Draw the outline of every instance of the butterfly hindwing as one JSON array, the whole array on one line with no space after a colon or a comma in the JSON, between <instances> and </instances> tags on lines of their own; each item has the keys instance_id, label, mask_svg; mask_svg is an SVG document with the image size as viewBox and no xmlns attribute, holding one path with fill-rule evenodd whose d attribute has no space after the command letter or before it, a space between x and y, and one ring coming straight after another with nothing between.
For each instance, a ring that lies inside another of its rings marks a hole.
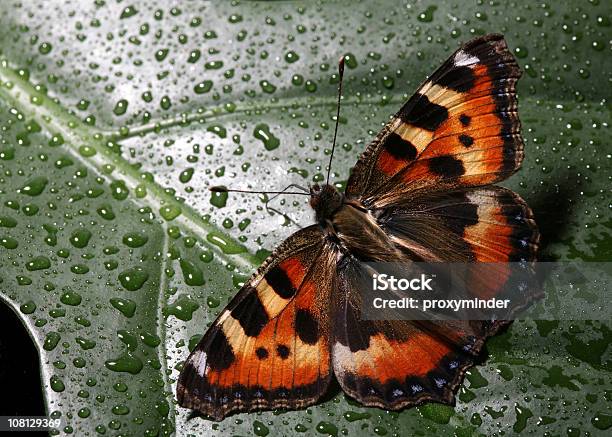
<instances>
[{"instance_id":1,"label":"butterfly hindwing","mask_svg":"<svg viewBox=\"0 0 612 437\"><path fill-rule=\"evenodd\" d=\"M292 235L273 253L222 312L187 360L179 379L177 392L179 403L218 420L233 412L280 408L299 408L313 403L325 392L331 377L330 357L328 340L329 322L328 307L330 272L334 272L333 261L322 242L322 234L318 226L311 226Z\"/></svg>"},{"instance_id":2,"label":"butterfly hindwing","mask_svg":"<svg viewBox=\"0 0 612 437\"><path fill-rule=\"evenodd\" d=\"M453 262L514 262L522 260L533 261L537 250L539 235L531 210L519 196L510 190L495 186L487 186L444 192L425 193L417 199L401 202L384 209L380 219L381 226L390 237L411 259L434 262L440 261Z\"/></svg>"},{"instance_id":3,"label":"butterfly hindwing","mask_svg":"<svg viewBox=\"0 0 612 437\"><path fill-rule=\"evenodd\" d=\"M519 133L520 125L517 114L515 87L521 71L501 35L491 34L471 40L458 50L430 77L398 112L366 150L351 173L346 192L349 197L360 197L367 203L375 202L378 207L393 203L397 197L423 190L442 190L451 187L482 186L504 179L519 168L523 155L523 144Z\"/></svg>"},{"instance_id":4,"label":"butterfly hindwing","mask_svg":"<svg viewBox=\"0 0 612 437\"><path fill-rule=\"evenodd\" d=\"M343 390L364 405L396 410L430 401L453 404L455 390L462 381L465 371L475 363L486 339L497 332L507 322L465 321L461 320L449 321L364 320L361 316L361 297L357 291L358 286L353 279L362 275L363 266L352 260L343 266L338 273L339 293L334 300L332 358L334 373Z\"/></svg>"}]
</instances>

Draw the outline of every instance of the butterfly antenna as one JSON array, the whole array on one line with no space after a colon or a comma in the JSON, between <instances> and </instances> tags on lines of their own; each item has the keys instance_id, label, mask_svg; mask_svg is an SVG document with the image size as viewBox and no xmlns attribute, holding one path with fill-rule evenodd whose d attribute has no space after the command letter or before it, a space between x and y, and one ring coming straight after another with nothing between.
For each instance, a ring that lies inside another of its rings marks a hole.
<instances>
[{"instance_id":1,"label":"butterfly antenna","mask_svg":"<svg viewBox=\"0 0 612 437\"><path fill-rule=\"evenodd\" d=\"M213 192L224 193L234 192L238 193L261 194L271 194L278 195L282 194L299 195L310 195L308 191L305 188L297 186L299 188L304 191L286 191L286 189L281 191L265 191L247 190L229 189L223 186L213 186L209 187L209 191ZM290 185L295 187L296 185Z\"/></svg>"},{"instance_id":2,"label":"butterfly antenna","mask_svg":"<svg viewBox=\"0 0 612 437\"><path fill-rule=\"evenodd\" d=\"M333 141L328 167L326 184L329 184L329 180L330 176L331 168L336 142L339 120L340 109L340 105L342 93L342 88L344 69L345 59L344 61L344 54L340 59L338 64L339 82L338 90L337 109L336 120Z\"/></svg>"}]
</instances>

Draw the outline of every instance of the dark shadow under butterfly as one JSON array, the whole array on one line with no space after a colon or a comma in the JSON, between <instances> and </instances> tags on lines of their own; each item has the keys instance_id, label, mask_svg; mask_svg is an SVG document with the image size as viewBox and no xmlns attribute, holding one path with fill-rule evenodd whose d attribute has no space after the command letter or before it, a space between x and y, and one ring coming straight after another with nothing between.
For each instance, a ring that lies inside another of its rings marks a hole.
<instances>
[{"instance_id":1,"label":"dark shadow under butterfly","mask_svg":"<svg viewBox=\"0 0 612 437\"><path fill-rule=\"evenodd\" d=\"M488 262L535 261L539 235L531 210L517 194L493 184L510 176L520 167L523 157L515 87L521 71L501 35L489 34L469 41L449 57L416 92L367 147L351 173L344 194L329 184L311 187L308 193L317 223L291 234L272 254L228 304L187 359L177 384L178 403L219 421L231 413L267 409L295 409L314 404L324 396L334 376L344 392L365 405L395 410L431 401L451 404L466 370L475 363L487 339L509 323L505 321L362 321L357 295L351 279L363 273L363 261L417 262Z\"/></svg>"}]
</instances>

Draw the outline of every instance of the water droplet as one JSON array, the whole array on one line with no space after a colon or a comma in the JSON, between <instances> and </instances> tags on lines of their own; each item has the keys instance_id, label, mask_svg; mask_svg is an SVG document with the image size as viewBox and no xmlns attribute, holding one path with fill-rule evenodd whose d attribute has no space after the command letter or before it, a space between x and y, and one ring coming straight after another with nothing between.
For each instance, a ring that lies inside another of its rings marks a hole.
<instances>
[{"instance_id":1,"label":"water droplet","mask_svg":"<svg viewBox=\"0 0 612 437\"><path fill-rule=\"evenodd\" d=\"M81 303L82 299L81 295L76 292L75 292L70 289L68 289L61 295L60 300L61 302L67 305L73 306L77 306Z\"/></svg>"},{"instance_id":2,"label":"water droplet","mask_svg":"<svg viewBox=\"0 0 612 437\"><path fill-rule=\"evenodd\" d=\"M50 147L58 147L64 144L65 142L61 134L56 134L52 136L49 141L48 144Z\"/></svg>"},{"instance_id":3,"label":"water droplet","mask_svg":"<svg viewBox=\"0 0 612 437\"><path fill-rule=\"evenodd\" d=\"M70 270L75 274L86 274L88 271L89 273L89 267L83 264L76 264L72 266L71 266Z\"/></svg>"},{"instance_id":4,"label":"water droplet","mask_svg":"<svg viewBox=\"0 0 612 437\"><path fill-rule=\"evenodd\" d=\"M194 173L194 168L190 167L182 171L179 176L179 179L181 183L186 183L190 181Z\"/></svg>"},{"instance_id":5,"label":"water droplet","mask_svg":"<svg viewBox=\"0 0 612 437\"><path fill-rule=\"evenodd\" d=\"M417 20L423 22L432 22L434 18L434 12L436 11L437 7L438 6L433 5L428 7L425 11L421 13L417 16Z\"/></svg>"},{"instance_id":6,"label":"water droplet","mask_svg":"<svg viewBox=\"0 0 612 437\"><path fill-rule=\"evenodd\" d=\"M165 220L170 221L174 219L180 215L182 211L181 212L181 208L177 205L165 205L160 208L160 214Z\"/></svg>"},{"instance_id":7,"label":"water droplet","mask_svg":"<svg viewBox=\"0 0 612 437\"><path fill-rule=\"evenodd\" d=\"M125 114L127 110L128 105L128 101L125 99L120 99L116 104L114 109L113 110L114 114L118 116Z\"/></svg>"},{"instance_id":8,"label":"water droplet","mask_svg":"<svg viewBox=\"0 0 612 437\"><path fill-rule=\"evenodd\" d=\"M254 137L262 141L266 150L273 150L280 146L280 140L276 137L270 132L270 127L266 124L261 123L255 126L253 133Z\"/></svg>"},{"instance_id":9,"label":"water droplet","mask_svg":"<svg viewBox=\"0 0 612 437\"><path fill-rule=\"evenodd\" d=\"M133 317L135 313L136 309L136 304L133 300L129 299L117 298L111 298L110 301L111 305L118 310L125 316L129 318Z\"/></svg>"},{"instance_id":10,"label":"water droplet","mask_svg":"<svg viewBox=\"0 0 612 437\"><path fill-rule=\"evenodd\" d=\"M124 235L122 239L123 243L127 246L132 248L136 248L141 247L146 244L148 240L147 236L141 233L137 232L129 232Z\"/></svg>"},{"instance_id":11,"label":"water droplet","mask_svg":"<svg viewBox=\"0 0 612 437\"><path fill-rule=\"evenodd\" d=\"M213 83L211 80L205 80L195 85L194 90L195 94L203 94L208 92L212 89Z\"/></svg>"},{"instance_id":12,"label":"water droplet","mask_svg":"<svg viewBox=\"0 0 612 437\"><path fill-rule=\"evenodd\" d=\"M40 44L38 49L40 54L46 55L46 54L50 53L52 49L52 45L48 42L44 42Z\"/></svg>"},{"instance_id":13,"label":"water droplet","mask_svg":"<svg viewBox=\"0 0 612 437\"><path fill-rule=\"evenodd\" d=\"M107 360L104 365L109 369L116 372L124 372L129 373L134 375L139 374L143 367L143 363L141 359L133 355L129 352L127 352L115 359Z\"/></svg>"},{"instance_id":14,"label":"water droplet","mask_svg":"<svg viewBox=\"0 0 612 437\"><path fill-rule=\"evenodd\" d=\"M351 53L348 53L344 55L344 58L345 64L348 68L353 69L355 69L358 65L358 63L355 55Z\"/></svg>"},{"instance_id":15,"label":"water droplet","mask_svg":"<svg viewBox=\"0 0 612 437\"><path fill-rule=\"evenodd\" d=\"M121 342L122 342L128 346L128 351L132 351L136 350L138 344L137 337L126 330L119 330L118 332L117 330L117 335Z\"/></svg>"},{"instance_id":16,"label":"water droplet","mask_svg":"<svg viewBox=\"0 0 612 437\"><path fill-rule=\"evenodd\" d=\"M261 80L259 83L261 88L265 93L269 93L270 94L275 92L276 88L276 86L266 80Z\"/></svg>"},{"instance_id":17,"label":"water droplet","mask_svg":"<svg viewBox=\"0 0 612 437\"><path fill-rule=\"evenodd\" d=\"M527 424L527 420L533 416L532 411L527 408L517 404L515 407L516 416L516 420L513 426L514 433L520 433L526 428Z\"/></svg>"},{"instance_id":18,"label":"water droplet","mask_svg":"<svg viewBox=\"0 0 612 437\"><path fill-rule=\"evenodd\" d=\"M78 345L84 350L88 350L94 348L96 344L96 342L92 340L87 339L83 337L76 337L75 340Z\"/></svg>"},{"instance_id":19,"label":"water droplet","mask_svg":"<svg viewBox=\"0 0 612 437\"><path fill-rule=\"evenodd\" d=\"M44 340L43 347L46 351L52 351L56 347L59 342L61 338L60 334L57 332L52 332L54 331L47 333Z\"/></svg>"},{"instance_id":20,"label":"water droplet","mask_svg":"<svg viewBox=\"0 0 612 437\"><path fill-rule=\"evenodd\" d=\"M149 278L149 273L139 266L122 271L119 275L119 280L122 285L126 290L133 291L139 290Z\"/></svg>"},{"instance_id":21,"label":"water droplet","mask_svg":"<svg viewBox=\"0 0 612 437\"><path fill-rule=\"evenodd\" d=\"M3 236L4 237L0 237L0 246L4 247L6 249L17 249L17 246L19 246L19 243L15 239L11 237Z\"/></svg>"},{"instance_id":22,"label":"water droplet","mask_svg":"<svg viewBox=\"0 0 612 437\"><path fill-rule=\"evenodd\" d=\"M20 311L24 314L32 314L36 309L36 305L31 299L20 306Z\"/></svg>"},{"instance_id":23,"label":"water droplet","mask_svg":"<svg viewBox=\"0 0 612 437\"><path fill-rule=\"evenodd\" d=\"M74 319L76 323L77 323L83 326L87 327L91 326L91 322L89 320L82 316L76 316Z\"/></svg>"},{"instance_id":24,"label":"water droplet","mask_svg":"<svg viewBox=\"0 0 612 437\"><path fill-rule=\"evenodd\" d=\"M124 200L129 196L129 191L124 181L118 180L111 182L110 186L111 190L111 195L117 200Z\"/></svg>"},{"instance_id":25,"label":"water droplet","mask_svg":"<svg viewBox=\"0 0 612 437\"><path fill-rule=\"evenodd\" d=\"M220 304L221 303L220 299L217 298L212 296L208 296L206 300L206 302L209 308L217 308Z\"/></svg>"},{"instance_id":26,"label":"water droplet","mask_svg":"<svg viewBox=\"0 0 612 437\"><path fill-rule=\"evenodd\" d=\"M322 421L317 424L316 429L319 433L333 436L337 436L338 434L338 430L337 426L329 422L323 421Z\"/></svg>"},{"instance_id":27,"label":"water droplet","mask_svg":"<svg viewBox=\"0 0 612 437\"><path fill-rule=\"evenodd\" d=\"M299 55L295 52L291 50L286 53L284 58L286 62L291 63L293 63L299 60Z\"/></svg>"},{"instance_id":28,"label":"water droplet","mask_svg":"<svg viewBox=\"0 0 612 437\"><path fill-rule=\"evenodd\" d=\"M192 286L199 286L204 285L205 282L203 272L196 264L186 259L181 258L179 263L183 273L183 277L186 284Z\"/></svg>"},{"instance_id":29,"label":"water droplet","mask_svg":"<svg viewBox=\"0 0 612 437\"><path fill-rule=\"evenodd\" d=\"M155 405L155 408L158 413L161 417L166 417L168 416L170 411L170 407L168 403L165 399L160 399L162 400L157 401Z\"/></svg>"},{"instance_id":30,"label":"water droplet","mask_svg":"<svg viewBox=\"0 0 612 437\"><path fill-rule=\"evenodd\" d=\"M302 75L296 74L292 76L292 80L291 81L294 86L301 86L304 82L304 78Z\"/></svg>"},{"instance_id":31,"label":"water droplet","mask_svg":"<svg viewBox=\"0 0 612 437\"><path fill-rule=\"evenodd\" d=\"M607 414L601 413L597 413L591 420L591 422L595 428L602 430L607 430L611 428L612 426L612 416Z\"/></svg>"},{"instance_id":32,"label":"water droplet","mask_svg":"<svg viewBox=\"0 0 612 437\"><path fill-rule=\"evenodd\" d=\"M317 88L317 87L316 83L310 80L306 80L305 84L305 88L307 92L313 93L316 92Z\"/></svg>"},{"instance_id":33,"label":"water droplet","mask_svg":"<svg viewBox=\"0 0 612 437\"><path fill-rule=\"evenodd\" d=\"M85 248L88 244L92 236L92 232L87 229L78 229L72 233L69 239L70 243L76 248Z\"/></svg>"},{"instance_id":34,"label":"water droplet","mask_svg":"<svg viewBox=\"0 0 612 437\"><path fill-rule=\"evenodd\" d=\"M3 160L8 161L14 159L15 154L15 150L13 147L7 146L3 146L0 150L0 159Z\"/></svg>"},{"instance_id":35,"label":"water droplet","mask_svg":"<svg viewBox=\"0 0 612 437\"><path fill-rule=\"evenodd\" d=\"M488 386L489 382L481 375L477 368L472 368L466 373L466 377L470 383L469 388L474 389L480 388Z\"/></svg>"},{"instance_id":36,"label":"water droplet","mask_svg":"<svg viewBox=\"0 0 612 437\"><path fill-rule=\"evenodd\" d=\"M159 62L163 61L166 57L169 51L168 49L164 48L165 49L160 49L155 52L155 59Z\"/></svg>"},{"instance_id":37,"label":"water droplet","mask_svg":"<svg viewBox=\"0 0 612 437\"><path fill-rule=\"evenodd\" d=\"M17 221L14 219L10 217L4 216L0 216L0 227L4 227L11 228L15 227L17 225Z\"/></svg>"},{"instance_id":38,"label":"water droplet","mask_svg":"<svg viewBox=\"0 0 612 437\"><path fill-rule=\"evenodd\" d=\"M58 392L62 392L65 390L65 386L63 382L57 375L53 375L50 379L50 386L53 391Z\"/></svg>"},{"instance_id":39,"label":"water droplet","mask_svg":"<svg viewBox=\"0 0 612 437\"><path fill-rule=\"evenodd\" d=\"M372 415L366 412L362 413L351 411L347 411L344 413L344 417L347 421L352 422L359 420L369 419Z\"/></svg>"},{"instance_id":40,"label":"water droplet","mask_svg":"<svg viewBox=\"0 0 612 437\"><path fill-rule=\"evenodd\" d=\"M166 95L164 95L160 101L160 107L164 110L169 110L172 105L170 98Z\"/></svg>"},{"instance_id":41,"label":"water droplet","mask_svg":"<svg viewBox=\"0 0 612 437\"><path fill-rule=\"evenodd\" d=\"M42 256L37 256L26 263L26 269L29 271L33 271L42 270L50 268L51 264L50 260L46 257Z\"/></svg>"},{"instance_id":42,"label":"water droplet","mask_svg":"<svg viewBox=\"0 0 612 437\"><path fill-rule=\"evenodd\" d=\"M227 201L228 197L228 193L226 192L211 192L211 196L210 203L214 206L218 208L222 208L226 206Z\"/></svg>"},{"instance_id":43,"label":"water droplet","mask_svg":"<svg viewBox=\"0 0 612 437\"><path fill-rule=\"evenodd\" d=\"M140 337L144 344L151 347L156 347L161 343L161 339L155 334L150 333L146 331L141 331L140 336Z\"/></svg>"},{"instance_id":44,"label":"water droplet","mask_svg":"<svg viewBox=\"0 0 612 437\"><path fill-rule=\"evenodd\" d=\"M241 22L243 19L243 18L241 15L237 14L231 14L228 19L230 23L234 24L237 23Z\"/></svg>"},{"instance_id":45,"label":"water droplet","mask_svg":"<svg viewBox=\"0 0 612 437\"><path fill-rule=\"evenodd\" d=\"M440 424L449 424L451 417L455 414L453 408L445 405L430 403L417 407L422 416Z\"/></svg>"},{"instance_id":46,"label":"water droplet","mask_svg":"<svg viewBox=\"0 0 612 437\"><path fill-rule=\"evenodd\" d=\"M217 61L214 61L206 62L204 66L205 69L209 70L213 70L222 68L224 64L223 61L219 61L221 60Z\"/></svg>"},{"instance_id":47,"label":"water droplet","mask_svg":"<svg viewBox=\"0 0 612 437\"><path fill-rule=\"evenodd\" d=\"M225 235L218 232L210 232L207 236L207 241L221 248L222 251L226 254L234 254L243 253L248 250L243 246L233 242L226 237Z\"/></svg>"},{"instance_id":48,"label":"water droplet","mask_svg":"<svg viewBox=\"0 0 612 437\"><path fill-rule=\"evenodd\" d=\"M516 46L514 50L514 52L517 58L521 58L522 59L527 57L528 55L528 51L526 47L524 46Z\"/></svg>"},{"instance_id":49,"label":"water droplet","mask_svg":"<svg viewBox=\"0 0 612 437\"><path fill-rule=\"evenodd\" d=\"M199 304L188 295L180 295L174 302L163 309L163 313L165 317L173 315L179 319L184 321L188 321L192 319L193 312L199 308Z\"/></svg>"},{"instance_id":50,"label":"water droplet","mask_svg":"<svg viewBox=\"0 0 612 437\"><path fill-rule=\"evenodd\" d=\"M226 128L223 126L219 124L213 124L207 127L207 131L215 134L221 138L226 138L227 134Z\"/></svg>"},{"instance_id":51,"label":"water droplet","mask_svg":"<svg viewBox=\"0 0 612 437\"><path fill-rule=\"evenodd\" d=\"M120 19L123 19L131 17L137 14L138 12L136 8L134 6L130 5L126 7L125 7L122 12L120 16Z\"/></svg>"},{"instance_id":52,"label":"water droplet","mask_svg":"<svg viewBox=\"0 0 612 437\"><path fill-rule=\"evenodd\" d=\"M33 284L32 283L32 281L29 277L21 275L17 275L16 278L18 285L24 286Z\"/></svg>"},{"instance_id":53,"label":"water droplet","mask_svg":"<svg viewBox=\"0 0 612 437\"><path fill-rule=\"evenodd\" d=\"M263 437L267 436L269 433L269 429L266 425L261 422L257 420L256 419L253 423L253 430L254 434L258 436Z\"/></svg>"},{"instance_id":54,"label":"water droplet","mask_svg":"<svg viewBox=\"0 0 612 437\"><path fill-rule=\"evenodd\" d=\"M45 188L48 183L48 179L43 176L39 176L31 179L27 181L25 185L21 187L18 191L19 193L24 194L31 196L36 196L41 194Z\"/></svg>"}]
</instances>

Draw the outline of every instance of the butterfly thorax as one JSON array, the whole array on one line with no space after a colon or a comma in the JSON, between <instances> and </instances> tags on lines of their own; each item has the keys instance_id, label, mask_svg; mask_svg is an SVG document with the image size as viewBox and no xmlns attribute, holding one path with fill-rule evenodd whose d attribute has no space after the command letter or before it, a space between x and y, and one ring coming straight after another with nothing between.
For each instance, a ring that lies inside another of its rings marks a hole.
<instances>
[{"instance_id":1,"label":"butterfly thorax","mask_svg":"<svg viewBox=\"0 0 612 437\"><path fill-rule=\"evenodd\" d=\"M321 186L316 184L310 187L310 205L315 211L316 219L318 223L323 223L331 219L336 211L344 204L344 195L331 185L327 184Z\"/></svg>"}]
</instances>

